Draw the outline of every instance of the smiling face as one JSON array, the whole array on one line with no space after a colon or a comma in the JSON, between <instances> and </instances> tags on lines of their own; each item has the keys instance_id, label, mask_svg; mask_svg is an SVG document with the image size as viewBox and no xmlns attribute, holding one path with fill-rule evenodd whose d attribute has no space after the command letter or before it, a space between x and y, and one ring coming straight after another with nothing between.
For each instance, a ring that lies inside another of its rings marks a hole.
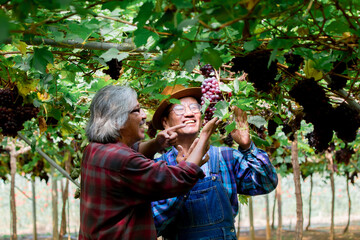
<instances>
[{"instance_id":1,"label":"smiling face","mask_svg":"<svg viewBox=\"0 0 360 240\"><path fill-rule=\"evenodd\" d=\"M120 130L121 137L120 141L124 143L129 146L131 146L138 141L144 138L145 134L146 124L145 125L146 116L145 112L140 108L139 103L137 103L136 107L130 112L127 120L124 125Z\"/></svg>"},{"instance_id":2,"label":"smiling face","mask_svg":"<svg viewBox=\"0 0 360 240\"><path fill-rule=\"evenodd\" d=\"M179 136L182 135L193 135L193 136L197 135L200 129L201 125L201 112L194 112L190 110L193 109L194 104L198 104L197 100L195 98L191 97L185 97L180 99L179 99L181 103L185 108L185 110L184 114L176 114L176 113L174 109L175 108L180 104L175 104L171 106L168 116L163 118L162 122L165 129L174 126L184 123L186 123L185 127L178 130L177 132Z\"/></svg>"}]
</instances>

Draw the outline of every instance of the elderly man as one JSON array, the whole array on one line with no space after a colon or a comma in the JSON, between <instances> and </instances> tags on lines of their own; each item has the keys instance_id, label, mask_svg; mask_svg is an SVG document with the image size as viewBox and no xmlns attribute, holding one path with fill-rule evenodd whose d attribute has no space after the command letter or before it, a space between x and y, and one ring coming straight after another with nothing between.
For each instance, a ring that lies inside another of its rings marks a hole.
<instances>
[{"instance_id":1,"label":"elderly man","mask_svg":"<svg viewBox=\"0 0 360 240\"><path fill-rule=\"evenodd\" d=\"M216 127L217 123L215 119L204 127L199 138L191 148L191 153L177 166L169 166L163 161L155 162L136 151L132 147L135 143L144 138L146 114L141 108L137 100L137 93L132 88L125 86L115 86L109 85L98 91L91 102L90 111L90 118L86 130L86 134L90 142L84 151L81 168L80 223L79 239L123 239L130 240L145 239L156 240L156 233L151 210L151 201L172 197L188 192L198 179L205 175L199 167L205 162L203 157L207 150L208 140ZM165 136L163 143L169 140ZM184 127L180 125L172 129Z\"/></svg>"},{"instance_id":2,"label":"elderly man","mask_svg":"<svg viewBox=\"0 0 360 240\"><path fill-rule=\"evenodd\" d=\"M184 240L207 239L236 239L234 219L238 211L238 201L237 194L251 195L251 196L269 193L276 188L278 180L275 169L270 162L267 154L262 150L258 149L250 139L246 113L236 107L233 107L237 128L230 132L239 149L210 146L208 153L210 157L209 161L201 167L207 177L198 181L196 185L188 193L164 200L152 202L153 214L158 235L162 235L165 239L180 239ZM200 100L202 95L200 87L186 88L180 85L164 88L163 95L169 95L173 98L180 100L180 104L171 104L167 101L162 101L152 118L154 128L161 130L167 129L180 124L186 124L185 127L177 129L177 141L175 146L154 161L164 160L170 165L178 165L177 156L179 151L186 153L197 136L202 125Z\"/></svg>"}]
</instances>

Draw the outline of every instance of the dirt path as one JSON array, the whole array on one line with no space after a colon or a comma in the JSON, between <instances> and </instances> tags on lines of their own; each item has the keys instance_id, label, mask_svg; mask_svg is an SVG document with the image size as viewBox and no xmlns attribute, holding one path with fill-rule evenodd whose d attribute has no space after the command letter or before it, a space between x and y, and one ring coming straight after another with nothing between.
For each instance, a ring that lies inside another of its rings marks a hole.
<instances>
[{"instance_id":1,"label":"dirt path","mask_svg":"<svg viewBox=\"0 0 360 240\"><path fill-rule=\"evenodd\" d=\"M350 226L348 232L345 234L342 233L345 226L335 226L335 240L360 240L360 225ZM329 232L329 227L321 227L317 228L313 228L303 232L303 240L329 240L330 235ZM295 239L295 235L294 231L290 231L282 230L282 240L291 240ZM255 240L266 240L266 234L265 230L257 230L255 233ZM250 238L248 232L241 232L238 240L249 240ZM276 230L272 230L272 240L276 240Z\"/></svg>"}]
</instances>

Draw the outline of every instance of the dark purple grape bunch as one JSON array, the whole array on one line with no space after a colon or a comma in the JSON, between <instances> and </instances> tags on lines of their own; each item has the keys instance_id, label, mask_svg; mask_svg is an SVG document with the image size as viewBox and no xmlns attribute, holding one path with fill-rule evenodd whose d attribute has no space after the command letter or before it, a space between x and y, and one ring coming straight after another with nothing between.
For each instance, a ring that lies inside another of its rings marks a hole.
<instances>
[{"instance_id":1,"label":"dark purple grape bunch","mask_svg":"<svg viewBox=\"0 0 360 240\"><path fill-rule=\"evenodd\" d=\"M36 117L39 112L39 109L35 107L31 104L23 104L23 99L18 94L16 86L14 89L4 88L0 90L0 125L1 133L6 136L11 136L13 137L17 135L17 132L23 129L23 123L31 118Z\"/></svg>"},{"instance_id":2,"label":"dark purple grape bunch","mask_svg":"<svg viewBox=\"0 0 360 240\"><path fill-rule=\"evenodd\" d=\"M104 72L104 73L109 75L112 79L117 80L121 76L122 62L117 60L116 58L115 58L105 63L108 65L108 69L102 71Z\"/></svg>"},{"instance_id":3,"label":"dark purple grape bunch","mask_svg":"<svg viewBox=\"0 0 360 240\"><path fill-rule=\"evenodd\" d=\"M209 100L210 103L204 114L204 124L205 124L210 120L211 120L213 116L216 109L215 106L217 102L223 99L218 79L215 76L215 71L212 67L211 65L207 64L200 68L200 70L205 78L201 86L202 90L201 105L205 105L205 99Z\"/></svg>"}]
</instances>

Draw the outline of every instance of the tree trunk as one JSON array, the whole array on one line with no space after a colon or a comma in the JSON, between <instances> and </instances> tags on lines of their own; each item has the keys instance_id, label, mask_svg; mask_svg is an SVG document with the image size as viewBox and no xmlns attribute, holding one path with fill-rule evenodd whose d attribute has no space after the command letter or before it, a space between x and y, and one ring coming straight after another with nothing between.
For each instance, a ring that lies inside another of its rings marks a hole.
<instances>
[{"instance_id":1,"label":"tree trunk","mask_svg":"<svg viewBox=\"0 0 360 240\"><path fill-rule=\"evenodd\" d=\"M32 213L33 217L33 240L37 240L37 228L36 221L37 223L36 218L36 199L35 195L36 197L35 184L35 179L33 179L32 181L31 179L32 193L32 209L33 215Z\"/></svg>"},{"instance_id":2,"label":"tree trunk","mask_svg":"<svg viewBox=\"0 0 360 240\"><path fill-rule=\"evenodd\" d=\"M330 240L334 240L335 239L334 224L334 218L335 200L335 191L334 174L334 170L333 157L333 153L329 151L325 151L325 156L328 161L329 161L330 173L330 178L332 195L331 208L331 217L330 236Z\"/></svg>"},{"instance_id":3,"label":"tree trunk","mask_svg":"<svg viewBox=\"0 0 360 240\"><path fill-rule=\"evenodd\" d=\"M275 192L273 205L272 214L272 221L271 228L274 229L275 229L274 222L275 224L275 213L276 205L277 195L275 190Z\"/></svg>"},{"instance_id":4,"label":"tree trunk","mask_svg":"<svg viewBox=\"0 0 360 240\"><path fill-rule=\"evenodd\" d=\"M310 177L310 186L309 201L309 205L308 220L308 225L306 226L306 230L307 232L309 228L311 223L311 215L312 199L313 183L313 174L311 174Z\"/></svg>"},{"instance_id":5,"label":"tree trunk","mask_svg":"<svg viewBox=\"0 0 360 240\"><path fill-rule=\"evenodd\" d=\"M67 178L66 181L65 189L63 189L63 181L61 181L62 203L63 201L62 209L61 220L60 235L59 237L61 240L66 233L66 206L68 201L69 189L69 181ZM66 172L70 173L70 171L71 165L70 167L71 161L71 154L69 151L65 151L64 154L65 164L65 168Z\"/></svg>"},{"instance_id":6,"label":"tree trunk","mask_svg":"<svg viewBox=\"0 0 360 240\"><path fill-rule=\"evenodd\" d=\"M269 199L269 195L267 194L265 195L266 207L266 239L269 240L271 239L271 235L270 218L270 212Z\"/></svg>"},{"instance_id":7,"label":"tree trunk","mask_svg":"<svg viewBox=\"0 0 360 240\"><path fill-rule=\"evenodd\" d=\"M293 169L293 175L295 187L296 205L297 222L296 223L295 234L296 232L295 239L297 240L301 240L303 236L303 207L301 191L300 174L300 169L298 159L298 144L297 135L295 132L294 137L292 144L291 157Z\"/></svg>"},{"instance_id":8,"label":"tree trunk","mask_svg":"<svg viewBox=\"0 0 360 240\"><path fill-rule=\"evenodd\" d=\"M54 167L51 167L51 172L52 190L52 215L53 223L52 221L53 229L53 240L59 240L58 227L58 202L57 197L58 199L57 188L57 181L55 178L55 171Z\"/></svg>"},{"instance_id":9,"label":"tree trunk","mask_svg":"<svg viewBox=\"0 0 360 240\"><path fill-rule=\"evenodd\" d=\"M241 204L239 204L238 217L237 233L237 238L241 237L240 236L240 228L241 214Z\"/></svg>"},{"instance_id":10,"label":"tree trunk","mask_svg":"<svg viewBox=\"0 0 360 240\"><path fill-rule=\"evenodd\" d=\"M66 233L66 205L68 198L68 193L69 181L70 180L66 179L65 189L63 189L63 184L61 180L62 198L63 204L62 208L61 221L60 234L59 239L62 239L63 237Z\"/></svg>"},{"instance_id":11,"label":"tree trunk","mask_svg":"<svg viewBox=\"0 0 360 240\"><path fill-rule=\"evenodd\" d=\"M278 221L277 236L277 240L281 240L282 238L282 207L281 190L281 176L282 175L278 174L278 184L276 190L277 199L278 205Z\"/></svg>"},{"instance_id":12,"label":"tree trunk","mask_svg":"<svg viewBox=\"0 0 360 240\"><path fill-rule=\"evenodd\" d=\"M347 224L343 232L345 234L348 230L350 224L351 208L351 200L349 188L349 173L347 173L346 180L347 191L348 203L348 219Z\"/></svg>"},{"instance_id":13,"label":"tree trunk","mask_svg":"<svg viewBox=\"0 0 360 240\"><path fill-rule=\"evenodd\" d=\"M16 213L16 209L15 190L15 185L16 165L16 155L12 153L16 152L15 151L15 146L12 152L10 152L10 165L11 171L10 169L11 179L10 199L11 213L11 240L17 240L17 226L16 221L17 218Z\"/></svg>"},{"instance_id":14,"label":"tree trunk","mask_svg":"<svg viewBox=\"0 0 360 240\"><path fill-rule=\"evenodd\" d=\"M16 159L18 155L28 152L31 148L28 146L29 147L24 147L21 145L15 145L15 143L11 141L8 141L6 146L5 149L8 150L10 157L10 171L11 179L10 200L11 219L10 226L11 234L10 239L13 240L17 240L17 220L16 209L15 188L15 178L17 169L16 163ZM16 146L18 146L21 148L18 150L16 150Z\"/></svg>"},{"instance_id":15,"label":"tree trunk","mask_svg":"<svg viewBox=\"0 0 360 240\"><path fill-rule=\"evenodd\" d=\"M253 198L251 195L249 198L249 213L250 229L250 240L255 240L254 222L253 209Z\"/></svg>"}]
</instances>

